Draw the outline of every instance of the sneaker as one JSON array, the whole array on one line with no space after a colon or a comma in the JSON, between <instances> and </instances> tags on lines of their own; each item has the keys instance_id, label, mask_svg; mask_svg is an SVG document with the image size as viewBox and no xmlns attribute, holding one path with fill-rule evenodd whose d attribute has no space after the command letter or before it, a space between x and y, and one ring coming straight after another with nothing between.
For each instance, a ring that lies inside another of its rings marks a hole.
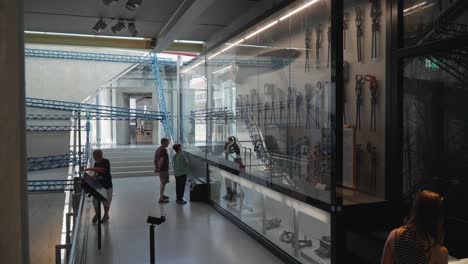
<instances>
[{"instance_id":1,"label":"sneaker","mask_svg":"<svg viewBox=\"0 0 468 264\"><path fill-rule=\"evenodd\" d=\"M169 196L162 195L164 196L162 197L166 200L170 199L169 198Z\"/></svg>"},{"instance_id":2,"label":"sneaker","mask_svg":"<svg viewBox=\"0 0 468 264\"><path fill-rule=\"evenodd\" d=\"M160 205L161 204L165 203L169 203L169 201L167 200L159 200Z\"/></svg>"},{"instance_id":3,"label":"sneaker","mask_svg":"<svg viewBox=\"0 0 468 264\"><path fill-rule=\"evenodd\" d=\"M104 216L101 221L101 223L107 223L109 220L109 216Z\"/></svg>"},{"instance_id":4,"label":"sneaker","mask_svg":"<svg viewBox=\"0 0 468 264\"><path fill-rule=\"evenodd\" d=\"M183 200L179 201L177 201L177 204L187 204L187 202Z\"/></svg>"},{"instance_id":5,"label":"sneaker","mask_svg":"<svg viewBox=\"0 0 468 264\"><path fill-rule=\"evenodd\" d=\"M92 223L95 224L96 224L98 219L97 216L98 215L95 215L92 220Z\"/></svg>"}]
</instances>

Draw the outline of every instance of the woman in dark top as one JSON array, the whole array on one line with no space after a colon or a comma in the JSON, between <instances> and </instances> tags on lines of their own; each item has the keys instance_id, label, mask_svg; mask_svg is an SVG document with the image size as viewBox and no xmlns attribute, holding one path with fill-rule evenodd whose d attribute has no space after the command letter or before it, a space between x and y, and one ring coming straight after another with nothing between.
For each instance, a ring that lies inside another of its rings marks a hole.
<instances>
[{"instance_id":1,"label":"woman in dark top","mask_svg":"<svg viewBox=\"0 0 468 264\"><path fill-rule=\"evenodd\" d=\"M90 168L86 168L85 171L92 171L95 173L94 175L99 184L106 189L108 200L103 203L104 211L104 215L101 221L103 224L109 220L109 211L112 198L113 190L112 178L111 174L110 163L108 159L103 158L102 150L98 149L93 151L93 158L95 161L94 166ZM94 199L93 201L95 212L96 213L92 221L94 223L98 222L97 221L98 202Z\"/></svg>"},{"instance_id":2,"label":"woman in dark top","mask_svg":"<svg viewBox=\"0 0 468 264\"><path fill-rule=\"evenodd\" d=\"M435 193L430 191L420 191L414 201L409 220L407 224L392 231L388 237L384 249L382 260L382 264L444 264L448 263L448 252L446 247L442 246L443 236L443 224L444 220L443 213L443 201L442 197Z\"/></svg>"}]
</instances>

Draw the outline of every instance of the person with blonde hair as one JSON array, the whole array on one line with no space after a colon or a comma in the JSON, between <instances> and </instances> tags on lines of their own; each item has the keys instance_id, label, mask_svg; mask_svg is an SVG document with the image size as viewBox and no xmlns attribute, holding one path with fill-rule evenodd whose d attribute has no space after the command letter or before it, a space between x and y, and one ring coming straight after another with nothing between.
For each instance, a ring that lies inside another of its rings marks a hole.
<instances>
[{"instance_id":1,"label":"person with blonde hair","mask_svg":"<svg viewBox=\"0 0 468 264\"><path fill-rule=\"evenodd\" d=\"M443 208L443 199L439 194L425 190L417 193L416 197L413 203L408 223L392 231L389 235L385 244L381 264L448 264L448 249L442 245L444 233L443 228L444 219Z\"/></svg>"}]
</instances>

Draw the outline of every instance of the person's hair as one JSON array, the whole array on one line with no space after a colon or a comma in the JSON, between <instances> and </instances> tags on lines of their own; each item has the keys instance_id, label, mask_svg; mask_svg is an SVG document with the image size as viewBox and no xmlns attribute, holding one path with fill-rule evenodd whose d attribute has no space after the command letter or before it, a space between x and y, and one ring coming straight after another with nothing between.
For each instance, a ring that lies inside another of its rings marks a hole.
<instances>
[{"instance_id":1,"label":"person's hair","mask_svg":"<svg viewBox=\"0 0 468 264\"><path fill-rule=\"evenodd\" d=\"M169 141L169 139L167 138L162 138L160 141L161 144L168 143Z\"/></svg>"},{"instance_id":2,"label":"person's hair","mask_svg":"<svg viewBox=\"0 0 468 264\"><path fill-rule=\"evenodd\" d=\"M181 148L181 144L174 144L173 147L174 151L178 152Z\"/></svg>"},{"instance_id":3,"label":"person's hair","mask_svg":"<svg viewBox=\"0 0 468 264\"><path fill-rule=\"evenodd\" d=\"M93 151L93 157L103 158L103 154L102 150L98 149L97 149Z\"/></svg>"},{"instance_id":4,"label":"person's hair","mask_svg":"<svg viewBox=\"0 0 468 264\"><path fill-rule=\"evenodd\" d=\"M437 240L441 239L441 235L444 218L443 203L442 197L438 194L428 190L424 190L418 192L414 200L408 223L409 225L413 225L418 231L427 233Z\"/></svg>"},{"instance_id":5,"label":"person's hair","mask_svg":"<svg viewBox=\"0 0 468 264\"><path fill-rule=\"evenodd\" d=\"M234 136L230 136L229 138L228 136L228 141L230 142L233 141L231 142L236 142L236 138Z\"/></svg>"}]
</instances>

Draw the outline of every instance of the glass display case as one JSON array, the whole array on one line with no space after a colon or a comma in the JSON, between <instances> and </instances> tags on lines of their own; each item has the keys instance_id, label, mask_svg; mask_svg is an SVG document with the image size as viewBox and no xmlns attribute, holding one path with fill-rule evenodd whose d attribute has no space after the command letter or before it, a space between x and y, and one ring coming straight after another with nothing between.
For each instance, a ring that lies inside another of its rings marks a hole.
<instances>
[{"instance_id":1,"label":"glass display case","mask_svg":"<svg viewBox=\"0 0 468 264\"><path fill-rule=\"evenodd\" d=\"M287 253L303 263L330 263L331 247L331 235L330 213L304 203L280 193L214 166L209 165L211 195L209 199L226 210L258 233Z\"/></svg>"},{"instance_id":2,"label":"glass display case","mask_svg":"<svg viewBox=\"0 0 468 264\"><path fill-rule=\"evenodd\" d=\"M385 196L385 87L385 44L386 28L378 25L385 22L385 1L347 1L340 7L344 12L343 22L337 10L332 23L332 5L339 1L314 0L294 2L192 61L181 69L183 98L182 111L184 115L182 140L189 152L202 158L209 166L210 200L297 261L303 263L331 263L333 243L331 219L343 206L382 202ZM337 113L337 102L343 102L343 113ZM337 135L342 135L342 145L336 146ZM336 165L338 160L343 163L340 171ZM345 61L342 67L336 67L338 61ZM341 148L342 156L337 156L337 148ZM338 32L342 36L338 38L332 32Z\"/></svg>"}]
</instances>

